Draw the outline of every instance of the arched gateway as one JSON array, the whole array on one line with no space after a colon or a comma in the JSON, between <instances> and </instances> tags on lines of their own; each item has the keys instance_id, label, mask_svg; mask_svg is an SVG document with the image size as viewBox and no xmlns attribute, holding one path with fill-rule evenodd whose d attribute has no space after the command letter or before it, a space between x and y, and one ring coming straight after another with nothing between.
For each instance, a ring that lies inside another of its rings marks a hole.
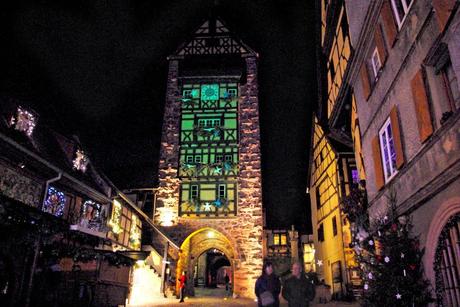
<instances>
[{"instance_id":1,"label":"arched gateway","mask_svg":"<svg viewBox=\"0 0 460 307\"><path fill-rule=\"evenodd\" d=\"M206 269L202 270L198 266L201 257L206 254L206 251L215 250L223 255L229 262L231 268L229 272L234 272L234 264L237 256L231 243L225 235L214 229L206 227L194 232L187 237L182 244L176 269L176 276L180 276L183 271L187 271L188 274L187 293L194 294L194 285L201 285L201 278L204 278L203 285L208 285L211 281L206 280L210 274ZM233 284L233 274L229 274L232 281L231 284Z\"/></svg>"},{"instance_id":2,"label":"arched gateway","mask_svg":"<svg viewBox=\"0 0 460 307\"><path fill-rule=\"evenodd\" d=\"M225 271L232 273L233 292L244 297L254 297L254 283L261 270L262 262L262 192L257 71L257 54L239 39L218 18L210 18L202 23L195 32L190 41L186 42L169 58L169 69L159 162L159 184L155 206L155 221L162 231L180 247L177 263L171 264L178 276L185 267L187 272L193 272L196 263L203 253L208 253L209 259L217 257L221 252L227 261ZM217 274L213 268L211 276ZM187 287L191 288L193 283L188 283Z\"/></svg>"}]
</instances>

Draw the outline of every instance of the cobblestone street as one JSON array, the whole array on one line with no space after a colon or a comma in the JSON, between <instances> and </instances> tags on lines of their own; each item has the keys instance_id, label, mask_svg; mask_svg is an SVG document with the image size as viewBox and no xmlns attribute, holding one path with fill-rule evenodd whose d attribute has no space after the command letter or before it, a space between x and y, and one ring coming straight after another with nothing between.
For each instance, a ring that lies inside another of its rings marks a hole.
<instances>
[{"instance_id":1,"label":"cobblestone street","mask_svg":"<svg viewBox=\"0 0 460 307\"><path fill-rule=\"evenodd\" d=\"M176 307L187 306L200 306L213 307L217 306L221 307L228 306L257 306L256 302L250 299L225 297L225 289L211 289L205 288L203 289L196 289L196 296L187 298L184 303L178 303L179 300L174 297L162 299L158 299L158 301L148 307L159 306L172 306ZM358 303L331 302L324 304L318 304L314 303L309 306L316 306L347 307L345 306L354 307L360 306ZM287 302L281 299L281 306L286 307L288 306ZM134 307L133 305L129 305L129 307Z\"/></svg>"}]
</instances>

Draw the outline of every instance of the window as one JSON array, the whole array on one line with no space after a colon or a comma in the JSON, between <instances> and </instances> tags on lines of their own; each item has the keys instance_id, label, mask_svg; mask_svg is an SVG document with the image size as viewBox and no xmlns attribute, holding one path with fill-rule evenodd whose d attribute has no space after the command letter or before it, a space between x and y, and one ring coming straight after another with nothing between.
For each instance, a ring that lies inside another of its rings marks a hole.
<instances>
[{"instance_id":1,"label":"window","mask_svg":"<svg viewBox=\"0 0 460 307\"><path fill-rule=\"evenodd\" d=\"M66 200L65 194L61 191L60 191L55 188L50 186L48 189L46 199L44 203L43 202L43 207L42 209L43 211L51 214L58 217L62 217L64 215Z\"/></svg>"},{"instance_id":2,"label":"window","mask_svg":"<svg viewBox=\"0 0 460 307\"><path fill-rule=\"evenodd\" d=\"M198 125L199 127L210 128L218 126L218 128L221 124L221 120L219 119L199 119L198 121Z\"/></svg>"},{"instance_id":3,"label":"window","mask_svg":"<svg viewBox=\"0 0 460 307\"><path fill-rule=\"evenodd\" d=\"M218 198L223 199L225 199L227 197L226 192L226 185L224 184L219 184L218 187Z\"/></svg>"},{"instance_id":4,"label":"window","mask_svg":"<svg viewBox=\"0 0 460 307\"><path fill-rule=\"evenodd\" d=\"M227 162L231 162L233 161L233 157L232 154L225 154L225 158L224 161Z\"/></svg>"},{"instance_id":5,"label":"window","mask_svg":"<svg viewBox=\"0 0 460 307\"><path fill-rule=\"evenodd\" d=\"M287 245L287 235L284 233L274 233L273 236L273 244L276 245Z\"/></svg>"},{"instance_id":6,"label":"window","mask_svg":"<svg viewBox=\"0 0 460 307\"><path fill-rule=\"evenodd\" d=\"M442 78L445 94L447 98L448 106L445 107L445 112L454 112L456 109L456 105L458 105L460 100L460 92L458 86L457 79L451 63L450 58L440 70L440 73Z\"/></svg>"},{"instance_id":7,"label":"window","mask_svg":"<svg viewBox=\"0 0 460 307\"><path fill-rule=\"evenodd\" d=\"M188 90L183 90L183 96L184 98L195 99L199 97L199 90L197 89L186 89Z\"/></svg>"},{"instance_id":8,"label":"window","mask_svg":"<svg viewBox=\"0 0 460 307\"><path fill-rule=\"evenodd\" d=\"M200 163L202 162L202 158L201 155L190 155L186 156L186 162L189 163Z\"/></svg>"},{"instance_id":9,"label":"window","mask_svg":"<svg viewBox=\"0 0 460 307\"><path fill-rule=\"evenodd\" d=\"M198 199L199 193L199 186L197 185L191 185L190 190L190 199Z\"/></svg>"},{"instance_id":10,"label":"window","mask_svg":"<svg viewBox=\"0 0 460 307\"><path fill-rule=\"evenodd\" d=\"M410 8L413 1L411 0L391 0L393 11L399 28L401 28L403 22Z\"/></svg>"},{"instance_id":11,"label":"window","mask_svg":"<svg viewBox=\"0 0 460 307\"><path fill-rule=\"evenodd\" d=\"M381 63L377 47L376 47L372 55L371 60L372 69L375 81L377 78L378 80L378 76L382 66L381 67Z\"/></svg>"},{"instance_id":12,"label":"window","mask_svg":"<svg viewBox=\"0 0 460 307\"><path fill-rule=\"evenodd\" d=\"M224 93L224 97L222 98L227 99L231 99L237 97L237 89L227 89Z\"/></svg>"},{"instance_id":13,"label":"window","mask_svg":"<svg viewBox=\"0 0 460 307\"><path fill-rule=\"evenodd\" d=\"M324 240L324 228L322 223L321 223L318 229L318 240L319 242L323 242Z\"/></svg>"},{"instance_id":14,"label":"window","mask_svg":"<svg viewBox=\"0 0 460 307\"><path fill-rule=\"evenodd\" d=\"M385 182L387 182L395 175L397 171L396 160L396 154L390 117L389 117L380 131L379 136L381 153L381 157L384 171Z\"/></svg>"},{"instance_id":15,"label":"window","mask_svg":"<svg viewBox=\"0 0 460 307\"><path fill-rule=\"evenodd\" d=\"M221 154L216 154L215 157L215 163L219 163L223 161L223 155Z\"/></svg>"},{"instance_id":16,"label":"window","mask_svg":"<svg viewBox=\"0 0 460 307\"><path fill-rule=\"evenodd\" d=\"M337 234L337 220L335 216L332 219L333 235L334 236L338 235Z\"/></svg>"}]
</instances>

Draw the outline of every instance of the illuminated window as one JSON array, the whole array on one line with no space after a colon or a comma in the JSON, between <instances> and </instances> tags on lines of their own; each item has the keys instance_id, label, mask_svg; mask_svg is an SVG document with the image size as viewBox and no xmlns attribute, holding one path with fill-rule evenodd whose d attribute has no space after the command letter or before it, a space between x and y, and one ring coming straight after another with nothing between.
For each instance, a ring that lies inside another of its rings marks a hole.
<instances>
[{"instance_id":1,"label":"illuminated window","mask_svg":"<svg viewBox=\"0 0 460 307\"><path fill-rule=\"evenodd\" d=\"M287 245L287 235L284 233L274 233L273 236L273 244L278 246Z\"/></svg>"},{"instance_id":2,"label":"illuminated window","mask_svg":"<svg viewBox=\"0 0 460 307\"><path fill-rule=\"evenodd\" d=\"M83 151L79 150L77 150L75 159L73 161L73 168L80 171L85 172L88 164L89 160L85 153Z\"/></svg>"},{"instance_id":3,"label":"illuminated window","mask_svg":"<svg viewBox=\"0 0 460 307\"><path fill-rule=\"evenodd\" d=\"M374 79L377 79L382 66L381 63L377 47L376 47L372 55L371 60L372 70L374 75Z\"/></svg>"},{"instance_id":4,"label":"illuminated window","mask_svg":"<svg viewBox=\"0 0 460 307\"><path fill-rule=\"evenodd\" d=\"M411 0L391 0L393 11L399 28L401 28L403 22L410 8L413 1Z\"/></svg>"},{"instance_id":5,"label":"illuminated window","mask_svg":"<svg viewBox=\"0 0 460 307\"><path fill-rule=\"evenodd\" d=\"M397 171L396 164L396 154L393 137L390 118L389 117L380 131L379 134L380 143L381 155L385 178L385 182L387 182L395 175Z\"/></svg>"},{"instance_id":6,"label":"illuminated window","mask_svg":"<svg viewBox=\"0 0 460 307\"><path fill-rule=\"evenodd\" d=\"M17 130L23 132L28 136L31 136L36 125L36 121L37 121L36 117L33 113L29 111L24 109L23 107L19 106L17 109L16 115L12 117L10 121L10 125L14 127Z\"/></svg>"}]
</instances>

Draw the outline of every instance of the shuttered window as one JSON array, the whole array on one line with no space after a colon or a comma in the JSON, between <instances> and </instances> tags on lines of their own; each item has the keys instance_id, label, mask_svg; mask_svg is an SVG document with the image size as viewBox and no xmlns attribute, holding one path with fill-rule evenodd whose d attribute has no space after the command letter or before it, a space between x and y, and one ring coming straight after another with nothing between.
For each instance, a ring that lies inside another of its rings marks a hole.
<instances>
[{"instance_id":1,"label":"shuttered window","mask_svg":"<svg viewBox=\"0 0 460 307\"><path fill-rule=\"evenodd\" d=\"M427 92L425 85L424 78L423 69L420 69L416 74L411 81L411 86L413 98L419 131L420 141L423 142L430 136L432 135L433 131L432 119L430 109Z\"/></svg>"}]
</instances>

